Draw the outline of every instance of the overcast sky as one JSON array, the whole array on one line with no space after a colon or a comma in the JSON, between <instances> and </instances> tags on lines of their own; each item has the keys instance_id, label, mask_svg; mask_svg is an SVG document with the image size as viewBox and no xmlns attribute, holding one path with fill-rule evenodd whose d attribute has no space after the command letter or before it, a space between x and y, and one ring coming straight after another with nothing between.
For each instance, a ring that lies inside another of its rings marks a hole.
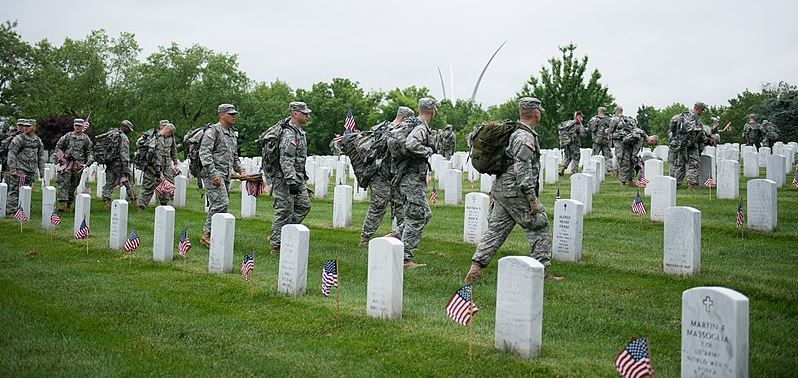
<instances>
[{"instance_id":1,"label":"overcast sky","mask_svg":"<svg viewBox=\"0 0 798 378\"><path fill-rule=\"evenodd\" d=\"M448 97L469 98L481 68L502 41L508 41L487 71L475 100L485 105L498 104L513 96L532 74L537 74L548 58L559 54L558 47L573 42L579 55L589 55L589 69L598 68L615 99L629 110L643 104L661 107L676 102L690 104L697 100L720 106L746 88L758 90L763 83L785 81L798 85L798 1L688 1L449 1L419 0L391 1L337 1L325 0L241 2L237 1L70 1L0 0L1 20L18 20L18 32L28 41L46 39L59 45L65 37L82 38L92 29L105 29L112 36L126 30L135 34L146 55L174 41L183 46L197 44L239 56L240 67L254 80L269 82L279 79L296 88L309 88L313 83L343 76L357 81L366 89L386 89L416 85L429 87L436 98L443 98L437 67L443 72Z\"/></svg>"}]
</instances>

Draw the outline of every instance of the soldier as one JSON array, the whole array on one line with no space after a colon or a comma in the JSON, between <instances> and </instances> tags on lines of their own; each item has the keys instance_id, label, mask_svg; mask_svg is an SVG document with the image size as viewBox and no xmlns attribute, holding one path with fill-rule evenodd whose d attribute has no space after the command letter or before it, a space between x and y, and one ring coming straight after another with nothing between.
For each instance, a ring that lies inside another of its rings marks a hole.
<instances>
[{"instance_id":1,"label":"soldier","mask_svg":"<svg viewBox=\"0 0 798 378\"><path fill-rule=\"evenodd\" d=\"M90 139L84 132L86 123L83 119L77 118L73 120L73 131L67 133L59 139L56 145L56 158L59 165L57 169L58 173L57 179L58 185L58 211L64 211L69 208L74 201L76 189L81 180L84 169L92 164L93 160L93 144Z\"/></svg>"},{"instance_id":2,"label":"soldier","mask_svg":"<svg viewBox=\"0 0 798 378\"><path fill-rule=\"evenodd\" d=\"M16 210L18 206L18 202L19 188L24 185L33 187L34 183L34 176L38 168L38 176L41 180L44 169L44 165L46 161L46 153L42 141L36 134L33 120L25 119L19 125L22 132L14 136L9 144L7 160L6 162L8 167L5 181L8 186L6 209L8 213L13 214Z\"/></svg>"},{"instance_id":3,"label":"soldier","mask_svg":"<svg viewBox=\"0 0 798 378\"><path fill-rule=\"evenodd\" d=\"M486 268L517 223L521 226L530 244L530 256L536 259L548 270L551 254L551 237L548 230L547 214L538 197L539 189L540 160L541 152L535 129L540 121L542 108L540 99L524 97L519 100L519 118L518 127L511 135L504 155L512 162L504 173L498 175L492 189L494 204L488 219L488 230L481 238L472 257L472 264L464 280L468 285L479 279L482 268ZM562 279L547 272L544 278L555 280Z\"/></svg>"},{"instance_id":4,"label":"soldier","mask_svg":"<svg viewBox=\"0 0 798 378\"><path fill-rule=\"evenodd\" d=\"M446 127L440 132L437 137L437 152L442 155L446 160L450 159L454 152L456 141L456 137L453 131L453 125L446 125Z\"/></svg>"},{"instance_id":5,"label":"soldier","mask_svg":"<svg viewBox=\"0 0 798 378\"><path fill-rule=\"evenodd\" d=\"M688 188L693 189L698 188L699 182L700 148L701 144L705 141L706 135L699 117L708 108L703 102L697 102L690 113L686 111L673 117L670 122L670 132L672 137L670 141L670 147L674 153L674 161L668 162L673 165L672 176L677 180L677 185L681 185L685 175L685 169L687 177Z\"/></svg>"},{"instance_id":6,"label":"soldier","mask_svg":"<svg viewBox=\"0 0 798 378\"><path fill-rule=\"evenodd\" d=\"M597 115L591 118L589 122L589 129L592 135L592 156L603 155L605 159L606 169L608 172L614 170L613 163L613 157L610 144L609 133L609 126L611 118L605 114L607 109L604 107L599 107L597 110Z\"/></svg>"},{"instance_id":7,"label":"soldier","mask_svg":"<svg viewBox=\"0 0 798 378\"><path fill-rule=\"evenodd\" d=\"M558 128L558 133L560 145L563 151L564 159L559 171L561 177L566 169L570 164L572 173L576 173L578 168L581 154L580 147L580 138L585 135L585 130L582 124L583 116L580 110L574 113L574 119L563 122Z\"/></svg>"},{"instance_id":8,"label":"soldier","mask_svg":"<svg viewBox=\"0 0 798 378\"><path fill-rule=\"evenodd\" d=\"M772 148L774 143L776 142L779 136L779 130L775 124L767 120L763 120L762 124L763 136L762 144L763 146Z\"/></svg>"},{"instance_id":9,"label":"soldier","mask_svg":"<svg viewBox=\"0 0 798 378\"><path fill-rule=\"evenodd\" d=\"M137 199L135 194L135 190L131 185L132 176L130 170L130 151L128 135L133 131L133 123L127 120L123 120L120 124L119 128L111 130L114 135L109 135L109 159L106 165L106 173L107 179L102 194L105 209L110 208L112 192L114 188L124 186L129 200L135 203Z\"/></svg>"},{"instance_id":10,"label":"soldier","mask_svg":"<svg viewBox=\"0 0 798 378\"><path fill-rule=\"evenodd\" d=\"M308 178L305 168L307 157L307 145L306 134L302 127L308 122L311 111L304 102L290 102L289 107L290 115L286 126L281 130L279 148L279 167L273 180L272 194L273 198L274 218L269 239L272 248L271 253L276 255L280 253L281 241L281 228L287 224L300 224L305 218L311 209L311 205L306 182Z\"/></svg>"},{"instance_id":11,"label":"soldier","mask_svg":"<svg viewBox=\"0 0 798 378\"><path fill-rule=\"evenodd\" d=\"M625 169L629 169L630 175L633 170L636 174L643 166L643 159L638 156L642 149L644 142L651 147L655 146L658 142L658 136L654 135L648 137L647 133L636 125L624 138L623 142L623 151L618 154L619 158L619 167L621 164L625 165Z\"/></svg>"},{"instance_id":12,"label":"soldier","mask_svg":"<svg viewBox=\"0 0 798 378\"><path fill-rule=\"evenodd\" d=\"M340 156L342 153L342 149L340 143L343 137L339 134L336 134L335 136L330 143L329 146L331 153L334 156Z\"/></svg>"},{"instance_id":13,"label":"soldier","mask_svg":"<svg viewBox=\"0 0 798 378\"><path fill-rule=\"evenodd\" d=\"M2 170L0 172L2 174L2 178L5 179L5 173L8 172L8 163L7 165L8 152L11 142L15 136L23 132L24 124L30 122L30 120L19 118L16 123L16 127L9 125L9 129L7 134L0 140L0 166L2 166Z\"/></svg>"},{"instance_id":14,"label":"soldier","mask_svg":"<svg viewBox=\"0 0 798 378\"><path fill-rule=\"evenodd\" d=\"M750 146L751 145L756 146L757 150L761 147L762 135L762 126L756 122L756 114L749 114L749 121L744 125L743 132L743 136L745 144Z\"/></svg>"},{"instance_id":15,"label":"soldier","mask_svg":"<svg viewBox=\"0 0 798 378\"><path fill-rule=\"evenodd\" d=\"M623 108L619 105L615 110L614 115L610 121L609 134L609 138L613 140L615 148L615 155L617 162L618 174L620 185L622 186L630 184L631 176L631 166L621 162L626 162L631 161L632 156L622 156L624 152L631 154L631 148L624 149L624 139L629 133L633 131L636 126L636 120L631 117L623 115Z\"/></svg>"},{"instance_id":16,"label":"soldier","mask_svg":"<svg viewBox=\"0 0 798 378\"><path fill-rule=\"evenodd\" d=\"M360 246L366 246L376 230L382 222L386 211L386 206L390 200L392 212L397 219L397 225L404 220L400 215L401 205L401 201L397 192L392 189L390 168L391 164L390 155L386 149L386 155L379 163L380 165L376 173L370 181L369 186L371 193L370 204L362 227L360 241ZM372 130L377 130L381 128L393 128L399 125L407 118L415 115L413 111L408 107L400 106L396 114L395 119L391 122L386 121L372 128ZM395 236L392 229L391 236Z\"/></svg>"},{"instance_id":17,"label":"soldier","mask_svg":"<svg viewBox=\"0 0 798 378\"><path fill-rule=\"evenodd\" d=\"M174 140L172 137L175 131L175 127L172 123L167 123L159 126L160 130L150 140L148 146L146 159L147 165L143 171L142 191L139 199L138 206L139 212L143 212L149 203L154 193L155 188L165 179L174 185L174 180L173 161L171 160L170 147ZM173 195L170 193L158 193L158 197L160 205L166 205Z\"/></svg>"},{"instance_id":18,"label":"soldier","mask_svg":"<svg viewBox=\"0 0 798 378\"><path fill-rule=\"evenodd\" d=\"M393 180L398 188L403 206L402 210L404 221L402 225L397 227L396 233L404 243L404 268L411 269L426 265L413 262L413 254L421 238L424 227L431 217L431 211L426 200L428 164L428 159L434 152L434 145L431 139L429 124L437 113L436 101L431 98L425 97L418 100L418 117L410 118L415 125L405 141L405 147L409 156L401 161L393 161L392 168Z\"/></svg>"}]
</instances>

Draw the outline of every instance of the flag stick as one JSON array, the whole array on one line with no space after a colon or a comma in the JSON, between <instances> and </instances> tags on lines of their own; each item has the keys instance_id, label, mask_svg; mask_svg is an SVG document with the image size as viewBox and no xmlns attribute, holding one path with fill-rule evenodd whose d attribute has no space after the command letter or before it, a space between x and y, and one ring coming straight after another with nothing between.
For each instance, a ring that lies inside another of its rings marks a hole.
<instances>
[{"instance_id":1,"label":"flag stick","mask_svg":"<svg viewBox=\"0 0 798 378\"><path fill-rule=\"evenodd\" d=\"M472 329L473 313L472 313L468 323L468 336L469 356L469 360L472 360ZM469 304L470 306L469 311L473 311L474 302L473 299L474 294L473 285L471 288L470 302Z\"/></svg>"},{"instance_id":2,"label":"flag stick","mask_svg":"<svg viewBox=\"0 0 798 378\"><path fill-rule=\"evenodd\" d=\"M86 250L88 256L89 253L89 241L88 236L87 234L86 241Z\"/></svg>"},{"instance_id":3,"label":"flag stick","mask_svg":"<svg viewBox=\"0 0 798 378\"><path fill-rule=\"evenodd\" d=\"M340 267L338 263L338 255L336 251L336 271L338 279L337 278L336 291L336 326L340 326L340 281L341 283L340 274Z\"/></svg>"},{"instance_id":4,"label":"flag stick","mask_svg":"<svg viewBox=\"0 0 798 378\"><path fill-rule=\"evenodd\" d=\"M24 232L23 231L23 223L22 221L18 222L20 223L20 233Z\"/></svg>"}]
</instances>

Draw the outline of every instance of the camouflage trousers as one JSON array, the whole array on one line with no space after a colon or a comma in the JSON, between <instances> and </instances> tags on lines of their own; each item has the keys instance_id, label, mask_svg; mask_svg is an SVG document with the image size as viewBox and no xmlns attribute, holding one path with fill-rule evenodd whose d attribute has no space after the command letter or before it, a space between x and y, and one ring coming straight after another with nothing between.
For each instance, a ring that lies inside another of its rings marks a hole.
<instances>
[{"instance_id":1,"label":"camouflage trousers","mask_svg":"<svg viewBox=\"0 0 798 378\"><path fill-rule=\"evenodd\" d=\"M673 145L669 145L668 155L669 171L668 175L671 177L675 177L675 168L677 164L676 157L676 152L675 154L676 149Z\"/></svg>"},{"instance_id":2,"label":"camouflage trousers","mask_svg":"<svg viewBox=\"0 0 798 378\"><path fill-rule=\"evenodd\" d=\"M450 160L452 156L454 152L454 150L452 149L441 149L441 151L439 151L439 155L440 153L444 158L444 159Z\"/></svg>"},{"instance_id":3,"label":"camouflage trousers","mask_svg":"<svg viewBox=\"0 0 798 378\"><path fill-rule=\"evenodd\" d=\"M5 183L7 184L6 209L6 213L12 215L19 205L19 187L20 189L19 181L20 183L19 176L13 176L6 172L5 177ZM31 188L35 187L34 173L17 170L18 174L22 175L26 175L32 179ZM28 214L29 218L32 215Z\"/></svg>"},{"instance_id":4,"label":"camouflage trousers","mask_svg":"<svg viewBox=\"0 0 798 378\"><path fill-rule=\"evenodd\" d=\"M212 183L212 178L203 178L202 181L203 188L206 188L205 195L209 207L204 227L204 233L211 233L211 222L213 215L220 213L224 213L228 212L229 202L229 192L230 183L229 179L223 178L219 186L215 187Z\"/></svg>"},{"instance_id":5,"label":"camouflage trousers","mask_svg":"<svg viewBox=\"0 0 798 378\"><path fill-rule=\"evenodd\" d=\"M396 235L401 235L400 238L404 244L404 259L407 261L412 260L413 254L419 243L422 236L423 229L431 217L432 213L426 199L427 184L426 181L426 173L406 172L401 178L399 185L400 200L403 205L402 207L403 223L397 227Z\"/></svg>"},{"instance_id":6,"label":"camouflage trousers","mask_svg":"<svg viewBox=\"0 0 798 378\"><path fill-rule=\"evenodd\" d=\"M618 177L620 182L625 183L631 182L634 163L634 156L632 152L633 146L629 146L625 145L621 142L616 144L616 153L618 164Z\"/></svg>"},{"instance_id":7,"label":"camouflage trousers","mask_svg":"<svg viewBox=\"0 0 798 378\"><path fill-rule=\"evenodd\" d=\"M472 257L472 261L484 268L488 265L498 250L512 231L516 224L520 225L523 230L530 245L530 256L546 267L550 266L551 252L551 237L549 233L547 216L544 208L542 212L533 216L530 212L531 208L526 198L521 192L518 196L510 197L495 195L493 207L488 217L488 230L481 238Z\"/></svg>"},{"instance_id":8,"label":"camouflage trousers","mask_svg":"<svg viewBox=\"0 0 798 378\"><path fill-rule=\"evenodd\" d=\"M575 174L578 170L581 154L580 148L578 143L570 143L563 148L563 152L564 158L562 165L562 167L566 168L571 166L570 172Z\"/></svg>"},{"instance_id":9,"label":"camouflage trousers","mask_svg":"<svg viewBox=\"0 0 798 378\"><path fill-rule=\"evenodd\" d=\"M84 169L76 169L74 170L64 170L57 173L58 194L57 198L59 202L65 202L69 204L73 204L76 194L76 189L80 182Z\"/></svg>"},{"instance_id":10,"label":"camouflage trousers","mask_svg":"<svg viewBox=\"0 0 798 378\"><path fill-rule=\"evenodd\" d=\"M281 231L282 227L288 224L301 224L311 209L311 204L306 185L301 183L300 194L295 195L291 195L287 183L281 179L275 179L273 182L272 192L274 213L274 218L269 239L272 248L279 249L281 244Z\"/></svg>"},{"instance_id":11,"label":"camouflage trousers","mask_svg":"<svg viewBox=\"0 0 798 378\"><path fill-rule=\"evenodd\" d=\"M135 191L130 182L130 178L123 172L123 168L121 164L117 163L118 164L106 165L106 182L102 190L102 197L104 201L112 201L112 193L115 188L125 186L128 199L135 198ZM125 180L122 180L124 176Z\"/></svg>"},{"instance_id":12,"label":"camouflage trousers","mask_svg":"<svg viewBox=\"0 0 798 378\"><path fill-rule=\"evenodd\" d=\"M682 184L686 173L687 179L687 183L690 185L699 185L700 161L700 156L699 149L695 146L689 146L675 152L675 160L673 163L673 177L676 179L677 185Z\"/></svg>"},{"instance_id":13,"label":"camouflage trousers","mask_svg":"<svg viewBox=\"0 0 798 378\"><path fill-rule=\"evenodd\" d=\"M391 202L392 214L395 204L392 188L389 180L378 173L372 179L369 184L371 191L370 203L361 231L361 237L365 239L370 239L383 221L388 203Z\"/></svg>"},{"instance_id":14,"label":"camouflage trousers","mask_svg":"<svg viewBox=\"0 0 798 378\"><path fill-rule=\"evenodd\" d=\"M592 151L591 156L595 156L600 155L604 156L606 171L610 171L614 169L613 159L613 155L610 146L608 142L594 142L592 145Z\"/></svg>"},{"instance_id":15,"label":"camouflage trousers","mask_svg":"<svg viewBox=\"0 0 798 378\"><path fill-rule=\"evenodd\" d=\"M165 172L160 176L154 173L148 168L143 171L142 189L138 201L138 208L146 208L154 195L156 186L160 183L160 178L161 176L173 183L175 178L166 176ZM161 205L166 205L171 198L172 194L163 194L165 195L158 194L158 200ZM170 166L167 170L171 170Z\"/></svg>"}]
</instances>

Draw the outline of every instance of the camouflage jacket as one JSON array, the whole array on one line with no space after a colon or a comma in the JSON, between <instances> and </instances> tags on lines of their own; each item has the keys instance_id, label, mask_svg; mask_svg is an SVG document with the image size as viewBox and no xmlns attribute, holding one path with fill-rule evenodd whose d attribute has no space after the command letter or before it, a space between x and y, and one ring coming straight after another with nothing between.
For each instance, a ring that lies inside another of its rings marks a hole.
<instances>
[{"instance_id":1,"label":"camouflage jacket","mask_svg":"<svg viewBox=\"0 0 798 378\"><path fill-rule=\"evenodd\" d=\"M439 151L447 150L453 150L456 142L455 136L453 132L449 130L446 130L440 133L439 132L437 139L439 147L438 148Z\"/></svg>"},{"instance_id":2,"label":"camouflage jacket","mask_svg":"<svg viewBox=\"0 0 798 378\"><path fill-rule=\"evenodd\" d=\"M161 173L164 169L171 168L172 164L170 153L171 148L170 147L174 140L173 138L165 138L159 132L152 138L148 144L147 155L148 168L153 168L155 174L161 175Z\"/></svg>"},{"instance_id":3,"label":"camouflage jacket","mask_svg":"<svg viewBox=\"0 0 798 378\"><path fill-rule=\"evenodd\" d=\"M218 122L205 129L199 149L199 156L202 166L201 178L208 178L219 177L223 179L229 179L230 175L233 171L238 172L242 171L238 157L237 148L237 141L234 133L232 129L224 127Z\"/></svg>"},{"instance_id":4,"label":"camouflage jacket","mask_svg":"<svg viewBox=\"0 0 798 378\"><path fill-rule=\"evenodd\" d=\"M168 156L170 161L175 164L177 163L177 152L176 141L173 135L172 137L164 138L164 144L169 146Z\"/></svg>"},{"instance_id":5,"label":"camouflage jacket","mask_svg":"<svg viewBox=\"0 0 798 378\"><path fill-rule=\"evenodd\" d=\"M91 165L94 159L93 156L93 144L90 139L85 133L77 134L73 132L68 132L58 140L56 147L56 151L60 151L63 153L65 161L75 161L83 166L87 166Z\"/></svg>"},{"instance_id":6,"label":"camouflage jacket","mask_svg":"<svg viewBox=\"0 0 798 378\"><path fill-rule=\"evenodd\" d=\"M305 168L307 157L307 143L306 132L289 120L287 127L282 130L279 148L279 159L280 169L277 174L280 177L289 185L301 185L305 183L308 177Z\"/></svg>"},{"instance_id":7,"label":"camouflage jacket","mask_svg":"<svg viewBox=\"0 0 798 378\"><path fill-rule=\"evenodd\" d=\"M609 143L608 135L609 136L610 117L605 115L603 116L597 116L592 117L588 124L594 143Z\"/></svg>"},{"instance_id":8,"label":"camouflage jacket","mask_svg":"<svg viewBox=\"0 0 798 378\"><path fill-rule=\"evenodd\" d=\"M580 138L585 135L585 130L582 124L578 123L574 120L570 120L564 122L559 125L557 129L558 135L560 142L561 147L567 145L576 143L577 145L580 141Z\"/></svg>"},{"instance_id":9,"label":"camouflage jacket","mask_svg":"<svg viewBox=\"0 0 798 378\"><path fill-rule=\"evenodd\" d=\"M623 115L614 116L610 119L608 131L614 141L621 141L626 135L632 131L637 124L635 119L629 116Z\"/></svg>"},{"instance_id":10,"label":"camouflage jacket","mask_svg":"<svg viewBox=\"0 0 798 378\"><path fill-rule=\"evenodd\" d=\"M528 201L537 201L541 151L539 146L538 135L533 129L519 121L519 128L511 134L505 152L508 159L513 162L506 171L498 176L492 188L492 194L501 197L512 197L525 196Z\"/></svg>"},{"instance_id":11,"label":"camouflage jacket","mask_svg":"<svg viewBox=\"0 0 798 378\"><path fill-rule=\"evenodd\" d=\"M109 161L112 162L108 165L119 163L124 169L128 169L130 164L130 144L128 136L118 128L110 131L119 135L112 137L112 140L117 140L119 144L117 151L118 151L118 156L110 157Z\"/></svg>"},{"instance_id":12,"label":"camouflage jacket","mask_svg":"<svg viewBox=\"0 0 798 378\"><path fill-rule=\"evenodd\" d=\"M420 118L416 118L418 123L409 134L405 142L405 146L409 155L407 167L411 172L415 172L416 168L420 174L426 174L428 170L428 166L427 159L434 153L434 146L431 140L430 129L426 122Z\"/></svg>"},{"instance_id":13,"label":"camouflage jacket","mask_svg":"<svg viewBox=\"0 0 798 378\"><path fill-rule=\"evenodd\" d=\"M688 147L699 147L706 139L702 124L698 115L686 111L673 117L670 122L669 129L671 136L669 143L671 148L678 149Z\"/></svg>"},{"instance_id":14,"label":"camouflage jacket","mask_svg":"<svg viewBox=\"0 0 798 378\"><path fill-rule=\"evenodd\" d=\"M39 172L43 173L47 156L41 139L37 135L29 136L21 132L11 140L7 160L8 172L21 171L32 175L38 168Z\"/></svg>"}]
</instances>

